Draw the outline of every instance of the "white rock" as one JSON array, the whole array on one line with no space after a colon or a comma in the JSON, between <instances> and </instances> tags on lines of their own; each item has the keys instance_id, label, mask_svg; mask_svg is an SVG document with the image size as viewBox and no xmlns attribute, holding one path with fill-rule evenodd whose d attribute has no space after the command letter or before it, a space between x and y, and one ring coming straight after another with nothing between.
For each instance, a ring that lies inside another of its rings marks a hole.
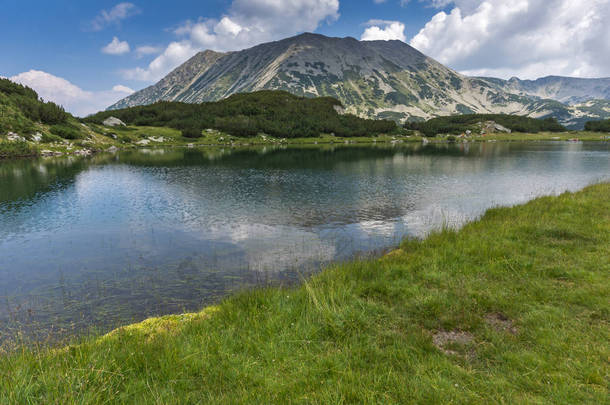
<instances>
[{"instance_id":1,"label":"white rock","mask_svg":"<svg viewBox=\"0 0 610 405\"><path fill-rule=\"evenodd\" d=\"M74 154L78 156L87 156L91 155L91 150L85 149L75 150Z\"/></svg>"},{"instance_id":2,"label":"white rock","mask_svg":"<svg viewBox=\"0 0 610 405\"><path fill-rule=\"evenodd\" d=\"M33 135L32 136L32 140L38 143L39 142L42 140L42 134L38 132L37 132Z\"/></svg>"},{"instance_id":3,"label":"white rock","mask_svg":"<svg viewBox=\"0 0 610 405\"><path fill-rule=\"evenodd\" d=\"M138 145L146 146L147 145L150 143L150 140L146 139L142 139L144 140L141 140L135 143Z\"/></svg>"},{"instance_id":4,"label":"white rock","mask_svg":"<svg viewBox=\"0 0 610 405\"><path fill-rule=\"evenodd\" d=\"M106 126L111 127L122 126L126 126L126 124L119 119L111 116L112 117L110 117L103 121L103 125Z\"/></svg>"},{"instance_id":5,"label":"white rock","mask_svg":"<svg viewBox=\"0 0 610 405\"><path fill-rule=\"evenodd\" d=\"M24 142L25 140L26 139L22 137L17 134L12 132L8 132L7 137L7 138L9 141L13 141Z\"/></svg>"}]
</instances>

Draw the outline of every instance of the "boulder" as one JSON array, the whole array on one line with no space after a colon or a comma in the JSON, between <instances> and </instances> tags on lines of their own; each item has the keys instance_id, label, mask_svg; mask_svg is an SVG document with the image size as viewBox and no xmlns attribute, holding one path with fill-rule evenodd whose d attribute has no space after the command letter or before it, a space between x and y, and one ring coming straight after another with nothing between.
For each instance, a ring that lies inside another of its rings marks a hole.
<instances>
[{"instance_id":1,"label":"boulder","mask_svg":"<svg viewBox=\"0 0 610 405\"><path fill-rule=\"evenodd\" d=\"M40 132L36 132L33 136L32 134L32 140L35 142L41 142L43 137L41 133Z\"/></svg>"},{"instance_id":2,"label":"boulder","mask_svg":"<svg viewBox=\"0 0 610 405\"><path fill-rule=\"evenodd\" d=\"M112 117L110 117L103 121L103 125L106 126L111 127L122 126L126 126L126 124L119 119L111 116Z\"/></svg>"},{"instance_id":3,"label":"boulder","mask_svg":"<svg viewBox=\"0 0 610 405\"><path fill-rule=\"evenodd\" d=\"M512 132L512 130L502 126L502 125L495 123L494 125L494 129L499 132L510 133Z\"/></svg>"},{"instance_id":4,"label":"boulder","mask_svg":"<svg viewBox=\"0 0 610 405\"><path fill-rule=\"evenodd\" d=\"M22 137L17 134L12 132L8 132L7 136L7 140L11 141L24 142L25 140L26 139Z\"/></svg>"}]
</instances>

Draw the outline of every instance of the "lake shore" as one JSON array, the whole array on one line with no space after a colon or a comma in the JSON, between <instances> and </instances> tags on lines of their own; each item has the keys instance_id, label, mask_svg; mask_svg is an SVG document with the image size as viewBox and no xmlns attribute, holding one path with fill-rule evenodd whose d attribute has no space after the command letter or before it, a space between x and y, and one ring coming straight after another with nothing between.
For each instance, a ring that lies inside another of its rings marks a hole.
<instances>
[{"instance_id":1,"label":"lake shore","mask_svg":"<svg viewBox=\"0 0 610 405\"><path fill-rule=\"evenodd\" d=\"M610 135L605 133L577 131L559 133L545 132L533 134L527 133L499 133L451 137L441 135L434 137L425 137L418 135L382 135L374 137L338 137L327 134L323 134L318 137L298 138L276 138L264 135L247 138L234 137L217 131L205 132L201 138L191 139L182 137L180 131L171 128L149 127L125 127L109 128L90 124L92 129L90 141L66 141L62 143L40 144L32 142L16 142L0 141L0 159L17 158L72 156L85 156L106 151L112 151L139 148L162 147L232 147L255 146L345 145L354 144L389 144L412 143L470 143L493 142L540 142L544 141L567 142L610 142Z\"/></svg>"},{"instance_id":2,"label":"lake shore","mask_svg":"<svg viewBox=\"0 0 610 405\"><path fill-rule=\"evenodd\" d=\"M0 357L0 403L101 403L105 402L188 403L204 400L208 403L293 402L326 403L348 402L519 403L603 403L608 396L608 322L610 286L610 184L606 183L556 197L539 198L519 207L493 209L459 231L443 230L423 240L405 240L400 247L382 258L336 265L305 281L297 288L266 288L239 294L201 312L150 319L62 349L26 348Z\"/></svg>"}]
</instances>

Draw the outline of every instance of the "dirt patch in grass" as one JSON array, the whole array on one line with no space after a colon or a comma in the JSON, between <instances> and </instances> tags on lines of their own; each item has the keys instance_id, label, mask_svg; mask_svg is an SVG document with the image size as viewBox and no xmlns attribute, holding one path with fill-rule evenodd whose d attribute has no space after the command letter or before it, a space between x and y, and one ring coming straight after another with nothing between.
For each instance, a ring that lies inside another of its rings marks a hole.
<instances>
[{"instance_id":1,"label":"dirt patch in grass","mask_svg":"<svg viewBox=\"0 0 610 405\"><path fill-rule=\"evenodd\" d=\"M446 354L451 355L458 355L460 354L457 349L470 344L474 341L474 337L471 333L460 331L437 331L433 336L433 343L437 348Z\"/></svg>"},{"instance_id":2,"label":"dirt patch in grass","mask_svg":"<svg viewBox=\"0 0 610 405\"><path fill-rule=\"evenodd\" d=\"M501 313L490 313L485 318L486 323L498 332L502 332L509 333L513 335L518 335L518 329L510 319L505 315Z\"/></svg>"}]
</instances>

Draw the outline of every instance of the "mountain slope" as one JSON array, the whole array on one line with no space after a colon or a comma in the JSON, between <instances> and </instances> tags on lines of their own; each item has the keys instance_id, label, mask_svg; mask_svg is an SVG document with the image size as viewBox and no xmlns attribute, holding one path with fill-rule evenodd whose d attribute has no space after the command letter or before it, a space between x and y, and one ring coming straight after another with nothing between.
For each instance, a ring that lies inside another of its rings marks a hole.
<instances>
[{"instance_id":1,"label":"mountain slope","mask_svg":"<svg viewBox=\"0 0 610 405\"><path fill-rule=\"evenodd\" d=\"M542 117L554 115L566 122L577 115L569 106L544 100L514 91L507 91L504 84L490 79L466 77L444 66L401 41L359 41L353 38L331 38L316 34L303 34L288 39L259 45L239 52L219 53L208 51L197 54L158 83L122 100L109 108L114 109L153 103L161 100L197 103L222 99L236 93L264 90L285 90L300 96L331 96L341 101L347 111L365 117L388 118L398 120L420 120L445 115L471 113L504 113Z\"/></svg>"},{"instance_id":2,"label":"mountain slope","mask_svg":"<svg viewBox=\"0 0 610 405\"><path fill-rule=\"evenodd\" d=\"M509 80L505 80L492 78L480 78L489 82L497 88L510 93L515 94L537 97L543 99L550 99L569 104L579 104L594 100L610 100L610 78L601 78L597 79L583 78L577 78L554 76L550 76L534 80L521 80L515 77Z\"/></svg>"}]
</instances>

